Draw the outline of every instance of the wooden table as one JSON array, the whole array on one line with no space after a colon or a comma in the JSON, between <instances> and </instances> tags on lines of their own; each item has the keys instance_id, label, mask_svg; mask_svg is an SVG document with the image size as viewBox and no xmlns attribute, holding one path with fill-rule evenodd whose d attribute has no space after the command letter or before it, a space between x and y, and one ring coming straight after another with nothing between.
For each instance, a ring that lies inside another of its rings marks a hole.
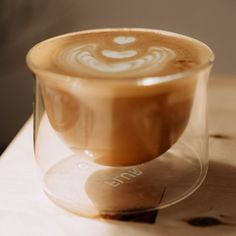
<instances>
[{"instance_id":1,"label":"wooden table","mask_svg":"<svg viewBox=\"0 0 236 236\"><path fill-rule=\"evenodd\" d=\"M67 212L59 208L46 198L41 189L34 160L32 138L32 118L28 121L7 149L0 158L0 235L3 236L58 236L99 235L104 236L133 235L137 236L142 235L179 236L192 235L190 236L200 235L215 236L236 235L236 78L226 78L222 77L221 79L212 79L210 83L209 96L209 134L210 148L209 152L210 160L210 166L208 175L203 185L192 195L182 202L163 210L160 210L155 224L127 222L112 220L100 220L84 218Z\"/></svg>"}]
</instances>

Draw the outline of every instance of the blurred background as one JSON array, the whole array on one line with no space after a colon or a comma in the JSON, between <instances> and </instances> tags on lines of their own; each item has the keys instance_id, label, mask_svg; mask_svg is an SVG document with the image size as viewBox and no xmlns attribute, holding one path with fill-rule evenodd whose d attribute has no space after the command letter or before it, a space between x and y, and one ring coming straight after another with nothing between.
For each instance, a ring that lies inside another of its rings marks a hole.
<instances>
[{"instance_id":1,"label":"blurred background","mask_svg":"<svg viewBox=\"0 0 236 236\"><path fill-rule=\"evenodd\" d=\"M213 75L217 74L236 75L236 49L235 45L236 41L236 32L235 28L236 18L236 0L230 0L158 0L72 0L0 0L0 151L3 151L16 134L20 128L32 113L33 95L32 89L33 83L33 79L25 64L25 56L28 50L36 43L42 40L59 34L86 29L110 27L140 27L160 29L181 33L202 40L212 48L216 55L216 60L213 71Z\"/></svg>"}]
</instances>

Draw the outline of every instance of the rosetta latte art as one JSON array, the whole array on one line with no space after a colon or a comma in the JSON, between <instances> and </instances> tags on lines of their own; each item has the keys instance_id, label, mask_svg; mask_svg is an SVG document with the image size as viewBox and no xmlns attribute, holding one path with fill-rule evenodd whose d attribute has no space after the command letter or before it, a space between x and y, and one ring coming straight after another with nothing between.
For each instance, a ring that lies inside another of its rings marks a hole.
<instances>
[{"instance_id":1,"label":"rosetta latte art","mask_svg":"<svg viewBox=\"0 0 236 236\"><path fill-rule=\"evenodd\" d=\"M87 43L89 44L78 43L75 45L71 45L60 52L57 58L57 61L61 69L63 67L72 70L76 73L85 73L93 75L93 74L104 73L115 75L143 76L147 73L157 72L161 71L168 62L176 57L176 55L174 51L168 48L159 46L148 46L147 48L140 50L134 43L139 40L134 37L119 36L112 39L113 43L112 50L110 47L106 48L106 45L102 47L99 43Z\"/></svg>"}]
</instances>

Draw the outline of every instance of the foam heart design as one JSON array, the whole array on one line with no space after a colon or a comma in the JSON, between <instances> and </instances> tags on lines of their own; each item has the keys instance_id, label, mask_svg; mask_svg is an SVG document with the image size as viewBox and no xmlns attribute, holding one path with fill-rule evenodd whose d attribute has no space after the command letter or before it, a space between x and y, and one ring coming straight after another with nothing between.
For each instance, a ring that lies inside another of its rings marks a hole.
<instances>
[{"instance_id":1,"label":"foam heart design","mask_svg":"<svg viewBox=\"0 0 236 236\"><path fill-rule=\"evenodd\" d=\"M116 43L122 45L131 43L136 41L136 38L131 36L119 36L117 37L116 37L112 40Z\"/></svg>"}]
</instances>

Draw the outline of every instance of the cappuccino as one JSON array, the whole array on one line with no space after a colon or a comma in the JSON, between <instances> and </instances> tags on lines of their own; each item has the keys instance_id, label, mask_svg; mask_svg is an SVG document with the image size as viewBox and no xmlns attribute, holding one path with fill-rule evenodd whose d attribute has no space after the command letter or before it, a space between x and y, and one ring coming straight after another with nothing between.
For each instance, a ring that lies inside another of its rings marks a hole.
<instances>
[{"instance_id":1,"label":"cappuccino","mask_svg":"<svg viewBox=\"0 0 236 236\"><path fill-rule=\"evenodd\" d=\"M168 150L180 137L188 123L191 111L196 83L196 78L191 71L205 65L210 54L208 47L197 41L184 36L160 31L136 29L112 29L80 32L58 37L40 43L29 53L28 58L29 65L40 79L39 83L48 118L53 128L71 150L78 155L82 154L99 164L111 166L125 166L141 164L156 158Z\"/></svg>"}]
</instances>

